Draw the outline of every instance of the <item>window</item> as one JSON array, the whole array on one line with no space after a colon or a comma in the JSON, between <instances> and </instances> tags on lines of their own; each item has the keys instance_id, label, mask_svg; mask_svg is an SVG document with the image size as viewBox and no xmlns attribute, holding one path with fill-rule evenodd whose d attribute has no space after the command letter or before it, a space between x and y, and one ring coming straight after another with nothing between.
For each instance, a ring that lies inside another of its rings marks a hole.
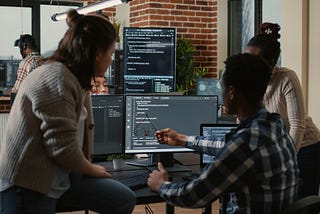
<instances>
[{"instance_id":1,"label":"window","mask_svg":"<svg viewBox=\"0 0 320 214\"><path fill-rule=\"evenodd\" d=\"M83 3L77 3L58 1L50 1L40 0L36 1L32 0L1 0L0 5L0 26L2 26L2 30L0 36L0 87L10 87L15 83L17 66L21 59L20 50L16 47L14 47L15 40L18 39L21 34L31 34L35 39L42 55L46 56L52 53L53 50L56 49L58 43L64 34L67 28L65 21L55 22L51 20L51 15L61 12L65 12L72 8L77 8L83 5Z\"/></svg>"},{"instance_id":2,"label":"window","mask_svg":"<svg viewBox=\"0 0 320 214\"><path fill-rule=\"evenodd\" d=\"M21 59L21 54L20 56L19 48L13 46L16 39L19 39L19 36L21 33L26 34L31 34L32 29L31 26L31 8L29 7L21 8L17 7L5 6L0 6L0 26L2 26L2 30L0 36L0 59ZM20 17L23 16L23 19Z\"/></svg>"},{"instance_id":3,"label":"window","mask_svg":"<svg viewBox=\"0 0 320 214\"><path fill-rule=\"evenodd\" d=\"M53 5L41 5L40 8L40 15L41 19L40 24L40 34L41 40L40 44L41 50L41 54L45 56L51 54L53 50L57 48L58 43L63 36L68 27L65 21L52 21L51 18L52 14L68 11L68 10L73 8L73 9L77 8L77 6L73 6Z\"/></svg>"},{"instance_id":4,"label":"window","mask_svg":"<svg viewBox=\"0 0 320 214\"><path fill-rule=\"evenodd\" d=\"M258 27L261 23L262 12L262 0L254 0L256 1L248 0L229 0L228 3L228 55L236 54L242 52L243 49L253 35L258 32Z\"/></svg>"}]
</instances>

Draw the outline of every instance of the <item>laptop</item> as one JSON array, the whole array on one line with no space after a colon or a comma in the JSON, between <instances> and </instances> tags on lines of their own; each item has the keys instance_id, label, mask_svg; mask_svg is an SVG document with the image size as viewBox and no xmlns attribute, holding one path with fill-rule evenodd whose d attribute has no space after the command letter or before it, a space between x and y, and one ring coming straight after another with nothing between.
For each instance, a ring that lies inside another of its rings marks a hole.
<instances>
[{"instance_id":1,"label":"laptop","mask_svg":"<svg viewBox=\"0 0 320 214\"><path fill-rule=\"evenodd\" d=\"M208 124L202 123L204 124L200 124L200 135L203 136L210 136L214 135L218 137L221 137L224 142L225 136L231 129L237 128L236 127L239 125L234 123L230 124L224 124L212 123ZM201 154L200 157L200 167L202 168L207 164L211 163L214 161L215 157L210 155L205 154Z\"/></svg>"}]
</instances>

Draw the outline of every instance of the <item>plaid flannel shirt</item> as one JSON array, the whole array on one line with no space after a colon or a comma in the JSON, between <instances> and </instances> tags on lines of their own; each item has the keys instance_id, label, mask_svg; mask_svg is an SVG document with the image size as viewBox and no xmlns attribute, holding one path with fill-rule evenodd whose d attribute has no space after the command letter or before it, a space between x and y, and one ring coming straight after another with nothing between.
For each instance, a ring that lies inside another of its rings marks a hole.
<instances>
[{"instance_id":1,"label":"plaid flannel shirt","mask_svg":"<svg viewBox=\"0 0 320 214\"><path fill-rule=\"evenodd\" d=\"M245 213L262 214L277 213L284 208L293 202L297 195L298 183L298 169L294 144L285 128L279 115L274 113L269 113L265 109L261 109L253 116L245 121L242 121L239 127L227 134L225 144L222 148L213 148L216 146L221 147L221 143L221 139L198 137L187 137L186 147L194 149L200 152L205 152L216 156L216 161L210 164L204 169L199 177L195 180L181 183L175 183L167 182L162 185L159 191L160 195L169 203L177 206L193 208L199 208L207 206L220 197L227 195L230 199L228 203L227 213ZM214 143L218 140L220 143Z\"/></svg>"},{"instance_id":2,"label":"plaid flannel shirt","mask_svg":"<svg viewBox=\"0 0 320 214\"><path fill-rule=\"evenodd\" d=\"M17 92L22 82L32 70L34 70L38 65L38 61L40 57L39 53L37 52L32 52L26 56L19 64L19 66L17 72L17 79L16 79L14 87L12 88L12 92Z\"/></svg>"}]
</instances>

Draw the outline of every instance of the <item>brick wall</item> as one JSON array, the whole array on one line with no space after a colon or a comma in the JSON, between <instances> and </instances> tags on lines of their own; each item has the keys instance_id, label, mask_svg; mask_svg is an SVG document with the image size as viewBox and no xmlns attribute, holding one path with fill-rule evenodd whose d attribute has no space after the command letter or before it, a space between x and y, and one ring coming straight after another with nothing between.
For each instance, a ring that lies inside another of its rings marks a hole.
<instances>
[{"instance_id":1,"label":"brick wall","mask_svg":"<svg viewBox=\"0 0 320 214\"><path fill-rule=\"evenodd\" d=\"M8 97L0 97L0 113L6 113L10 112L10 98Z\"/></svg>"},{"instance_id":2,"label":"brick wall","mask_svg":"<svg viewBox=\"0 0 320 214\"><path fill-rule=\"evenodd\" d=\"M135 27L173 27L177 29L177 36L190 39L197 51L196 57L195 58L197 67L205 67L209 69L209 77L217 77L217 0L134 0L128 4L130 4L130 26Z\"/></svg>"},{"instance_id":3,"label":"brick wall","mask_svg":"<svg viewBox=\"0 0 320 214\"><path fill-rule=\"evenodd\" d=\"M135 27L173 27L177 29L177 37L189 38L197 51L195 58L196 63L196 67L204 67L209 69L209 73L208 77L217 77L217 0L133 0L129 3L130 9L130 26ZM115 7L114 7L103 10L104 14L108 15L111 19L115 17ZM92 3L98 1L89 1L88 4Z\"/></svg>"},{"instance_id":4,"label":"brick wall","mask_svg":"<svg viewBox=\"0 0 320 214\"><path fill-rule=\"evenodd\" d=\"M104 14L110 18L111 18L115 17L116 13L116 9L115 7L111 7L103 10L103 14ZM90 0L92 1L87 1L89 6L90 3L91 4L102 1L100 0ZM82 0L84 1L86 0Z\"/></svg>"}]
</instances>

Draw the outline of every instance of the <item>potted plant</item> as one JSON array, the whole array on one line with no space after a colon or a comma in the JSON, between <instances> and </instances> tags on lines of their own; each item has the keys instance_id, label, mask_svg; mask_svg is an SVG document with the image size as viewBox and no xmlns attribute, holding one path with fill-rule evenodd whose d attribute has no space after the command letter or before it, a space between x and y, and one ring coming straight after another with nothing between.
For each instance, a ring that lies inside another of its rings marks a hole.
<instances>
[{"instance_id":1,"label":"potted plant","mask_svg":"<svg viewBox=\"0 0 320 214\"><path fill-rule=\"evenodd\" d=\"M195 56L196 51L191 43L190 39L180 38L178 40L177 38L176 60L176 87L177 91L182 91L186 94L192 94L192 92L195 88L197 78L200 78L204 76L208 73L208 69L200 67L196 68L195 67L194 54Z\"/></svg>"}]
</instances>

